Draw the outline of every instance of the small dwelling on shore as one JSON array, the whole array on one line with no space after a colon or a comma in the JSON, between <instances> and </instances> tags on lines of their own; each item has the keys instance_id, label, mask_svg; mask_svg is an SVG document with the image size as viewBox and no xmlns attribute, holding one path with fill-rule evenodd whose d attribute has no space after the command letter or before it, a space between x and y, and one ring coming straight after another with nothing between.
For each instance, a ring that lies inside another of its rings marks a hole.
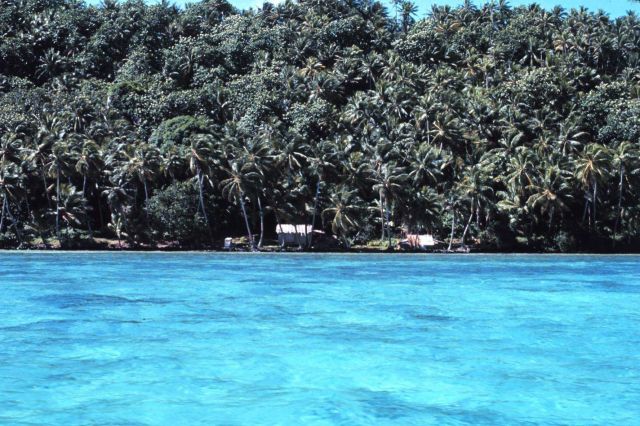
<instances>
[{"instance_id":1,"label":"small dwelling on shore","mask_svg":"<svg viewBox=\"0 0 640 426\"><path fill-rule=\"evenodd\" d=\"M311 239L312 229L311 225L280 224L276 226L276 231L278 238L278 244L282 247L291 245L302 246L307 246Z\"/></svg>"},{"instance_id":2,"label":"small dwelling on shore","mask_svg":"<svg viewBox=\"0 0 640 426\"><path fill-rule=\"evenodd\" d=\"M419 235L413 234L408 234L405 239L400 244L406 246L412 249L417 249L424 250L429 248L433 248L436 244L434 237L430 234Z\"/></svg>"}]
</instances>

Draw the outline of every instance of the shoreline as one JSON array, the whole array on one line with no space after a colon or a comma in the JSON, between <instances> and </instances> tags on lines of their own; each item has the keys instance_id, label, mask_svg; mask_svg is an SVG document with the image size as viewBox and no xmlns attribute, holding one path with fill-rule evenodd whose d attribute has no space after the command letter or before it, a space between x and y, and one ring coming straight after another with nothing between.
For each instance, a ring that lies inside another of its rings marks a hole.
<instances>
[{"instance_id":1,"label":"shoreline","mask_svg":"<svg viewBox=\"0 0 640 426\"><path fill-rule=\"evenodd\" d=\"M564 252L556 251L525 251L521 250L507 251L472 249L468 251L427 250L423 251L415 250L390 250L368 249L361 248L340 250L314 250L284 249L280 250L266 249L256 251L244 250L233 250L183 247L177 248L155 247L125 247L119 248L105 247L51 248L30 247L26 248L0 248L0 253L138 253L181 254L217 254L240 255L290 255L294 254L301 255L311 255L315 254L326 255L355 255L359 254L378 255L425 255L450 256L455 255L464 256L487 255L522 255L585 256L603 255L622 256L640 256L640 251L585 251Z\"/></svg>"},{"instance_id":2,"label":"shoreline","mask_svg":"<svg viewBox=\"0 0 640 426\"><path fill-rule=\"evenodd\" d=\"M219 254L223 253L234 254L334 254L338 255L351 254L396 255L551 255L640 255L640 248L632 244L622 245L616 251L616 247L603 247L599 250L590 249L567 251L554 250L550 248L539 250L517 247L513 249L499 249L491 245L475 244L470 244L466 246L456 245L449 251L445 245L438 243L435 247L424 249L407 249L394 245L390 248L381 247L376 245L354 245L349 248L329 247L301 248L297 246L288 246L283 248L270 242L264 245L259 250L251 251L246 243L236 244L232 249L225 249L222 243L208 247L196 245L181 244L176 241L163 241L155 243L134 243L104 238L94 238L63 242L50 240L46 245L40 242L32 241L21 247L14 247L10 246L0 247L0 252L65 253L119 252L128 253L204 253Z\"/></svg>"},{"instance_id":3,"label":"shoreline","mask_svg":"<svg viewBox=\"0 0 640 426\"><path fill-rule=\"evenodd\" d=\"M149 254L168 255L172 254L215 255L227 255L232 256L253 255L257 256L268 255L297 255L301 256L314 255L331 255L335 256L350 255L389 255L412 256L428 256L447 257L462 256L466 257L487 256L568 256L566 257L597 256L634 257L640 257L640 252L628 253L619 252L605 253L601 252L599 253L577 252L573 253L549 252L485 252L463 253L413 252L358 252L354 251L348 252L313 252L309 251L303 252L296 252L292 251L286 252L239 252L196 250L165 251L161 250L86 250L82 249L74 250L32 250L0 249L0 254L23 254L27 255L44 254L48 255L61 254L135 254Z\"/></svg>"}]
</instances>

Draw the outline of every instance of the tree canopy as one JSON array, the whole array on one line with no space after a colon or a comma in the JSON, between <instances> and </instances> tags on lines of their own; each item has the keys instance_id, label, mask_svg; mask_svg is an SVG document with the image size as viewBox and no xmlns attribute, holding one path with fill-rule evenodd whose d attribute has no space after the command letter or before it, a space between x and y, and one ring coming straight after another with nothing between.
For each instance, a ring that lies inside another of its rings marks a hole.
<instances>
[{"instance_id":1,"label":"tree canopy","mask_svg":"<svg viewBox=\"0 0 640 426\"><path fill-rule=\"evenodd\" d=\"M75 0L0 0L0 236L4 247L25 246L38 239L65 241L102 236L138 243L174 240L203 247L217 245L223 236L245 234L256 247L272 234L276 223L309 224L339 237L346 245L396 237L400 231L431 232L443 240L507 250L600 250L637 248L640 241L640 20L633 12L615 20L599 11L510 7L503 0L476 7L468 0L459 7L434 6L424 19L416 20L412 1L396 1L392 10L373 0L291 0L241 12L225 0L205 0L180 9L166 2L150 5L140 0L106 1L94 7Z\"/></svg>"}]
</instances>

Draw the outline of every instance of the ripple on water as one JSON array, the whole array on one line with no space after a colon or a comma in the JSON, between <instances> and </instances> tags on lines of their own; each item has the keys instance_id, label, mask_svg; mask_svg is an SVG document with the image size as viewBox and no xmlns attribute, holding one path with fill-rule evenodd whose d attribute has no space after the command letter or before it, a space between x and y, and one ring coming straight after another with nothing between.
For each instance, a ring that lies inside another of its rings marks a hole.
<instances>
[{"instance_id":1,"label":"ripple on water","mask_svg":"<svg viewBox=\"0 0 640 426\"><path fill-rule=\"evenodd\" d=\"M0 253L0 424L293 424L398 425L637 424L640 384L640 258L607 256L494 256L278 255L69 253L43 254Z\"/></svg>"}]
</instances>

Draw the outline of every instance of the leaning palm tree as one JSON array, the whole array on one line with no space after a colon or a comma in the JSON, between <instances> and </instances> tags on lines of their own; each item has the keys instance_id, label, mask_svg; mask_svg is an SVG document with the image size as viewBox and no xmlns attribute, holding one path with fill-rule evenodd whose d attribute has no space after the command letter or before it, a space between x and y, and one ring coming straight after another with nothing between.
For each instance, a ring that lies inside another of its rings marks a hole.
<instances>
[{"instance_id":1,"label":"leaning palm tree","mask_svg":"<svg viewBox=\"0 0 640 426\"><path fill-rule=\"evenodd\" d=\"M213 185L211 170L211 162L212 154L215 148L213 138L209 135L199 134L190 138L190 145L187 151L186 158L189 164L189 169L196 179L199 192L199 205L200 209L210 233L211 233L211 227L205 206L204 197L205 179L212 187Z\"/></svg>"},{"instance_id":2,"label":"leaning palm tree","mask_svg":"<svg viewBox=\"0 0 640 426\"><path fill-rule=\"evenodd\" d=\"M238 161L232 161L229 168L223 169L229 177L221 181L222 193L231 202L235 201L239 203L241 208L246 228L248 238L252 250L256 249L255 244L248 217L245 203L245 199L247 192L255 183L260 177L258 173L254 171L248 170L241 165Z\"/></svg>"},{"instance_id":3,"label":"leaning palm tree","mask_svg":"<svg viewBox=\"0 0 640 426\"><path fill-rule=\"evenodd\" d=\"M243 164L244 171L251 171L256 173L257 177L254 190L251 195L252 195L258 208L258 212L260 221L260 236L257 246L261 249L264 239L264 221L266 208L262 205L266 194L265 182L267 175L271 173L273 168L274 157L270 146L266 143L266 139L262 137L248 139L242 147L237 149L232 153L233 157L239 159Z\"/></svg>"}]
</instances>

